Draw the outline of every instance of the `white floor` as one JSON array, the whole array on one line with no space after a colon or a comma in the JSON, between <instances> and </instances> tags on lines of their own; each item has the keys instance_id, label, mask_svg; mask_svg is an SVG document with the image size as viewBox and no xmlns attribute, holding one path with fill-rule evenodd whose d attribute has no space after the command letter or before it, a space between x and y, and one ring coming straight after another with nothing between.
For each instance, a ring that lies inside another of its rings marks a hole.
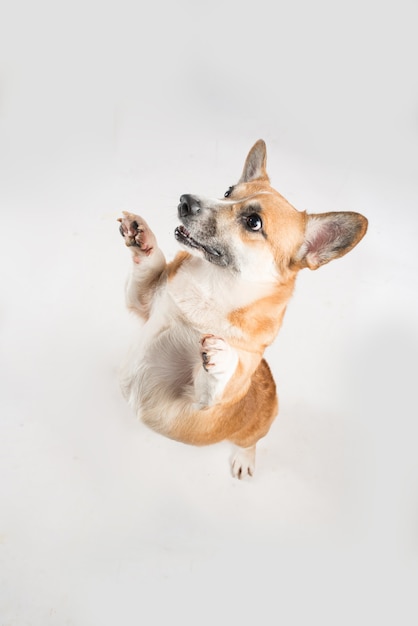
<instances>
[{"instance_id":1,"label":"white floor","mask_svg":"<svg viewBox=\"0 0 418 626\"><path fill-rule=\"evenodd\" d=\"M418 221L418 108L416 6L406 0L385 5L369 0L351 3L220 3L201 5L181 0L149 9L130 2L30 3L11 4L0 26L0 195L1 227L0 358L0 626L93 626L173 624L417 624L418 566L417 350L418 346L417 243ZM370 219L369 233L352 253L317 272L302 271L281 333L267 354L280 390L280 414L268 436L259 444L256 477L242 483L229 476L229 445L195 449L161 438L136 421L119 393L117 373L135 324L123 307L123 288L129 260L118 233L117 218L122 208L141 212L152 225L168 257L175 255L176 206L181 192L219 196L238 179L248 150L260 136L266 140L271 181L298 209L313 212L346 210L361 211Z\"/></svg>"}]
</instances>

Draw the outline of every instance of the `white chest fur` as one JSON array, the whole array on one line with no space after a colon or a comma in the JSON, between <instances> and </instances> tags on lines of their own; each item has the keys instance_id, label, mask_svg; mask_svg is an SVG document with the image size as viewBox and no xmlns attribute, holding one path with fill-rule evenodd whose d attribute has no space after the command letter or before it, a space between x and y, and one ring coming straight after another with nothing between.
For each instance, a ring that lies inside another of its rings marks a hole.
<instances>
[{"instance_id":1,"label":"white chest fur","mask_svg":"<svg viewBox=\"0 0 418 626\"><path fill-rule=\"evenodd\" d=\"M226 339L231 334L235 335L239 334L239 329L232 328L228 319L229 313L237 309L247 306L253 302L268 295L272 292L273 280L263 282L248 279L237 273L224 268L215 266L197 258L192 258L189 262L191 266L182 267L168 285L168 295L179 312L190 325L202 334L208 333L222 336Z\"/></svg>"},{"instance_id":2,"label":"white chest fur","mask_svg":"<svg viewBox=\"0 0 418 626\"><path fill-rule=\"evenodd\" d=\"M197 258L192 258L156 294L149 319L141 329L137 342L132 347L122 374L122 384L126 396L145 421L157 429L165 428L177 414L181 407L195 400L192 382L197 369L201 368L200 342L203 335L212 334L227 341L233 338L242 339L242 329L233 325L229 318L231 312L270 294L272 290L272 281L261 282L242 278L241 274L215 266Z\"/></svg>"}]
</instances>

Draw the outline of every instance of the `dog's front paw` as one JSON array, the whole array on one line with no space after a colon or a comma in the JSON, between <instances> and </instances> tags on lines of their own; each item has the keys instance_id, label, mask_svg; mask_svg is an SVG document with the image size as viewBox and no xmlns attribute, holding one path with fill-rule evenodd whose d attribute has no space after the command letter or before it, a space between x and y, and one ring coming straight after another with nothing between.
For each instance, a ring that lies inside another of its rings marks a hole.
<instances>
[{"instance_id":1,"label":"dog's front paw","mask_svg":"<svg viewBox=\"0 0 418 626\"><path fill-rule=\"evenodd\" d=\"M131 213L123 211L123 217L118 219L120 223L119 229L127 247L131 247L134 255L134 261L136 256L139 263L139 255L150 255L156 244L155 238L152 232L144 220L140 217Z\"/></svg>"},{"instance_id":2,"label":"dog's front paw","mask_svg":"<svg viewBox=\"0 0 418 626\"><path fill-rule=\"evenodd\" d=\"M231 347L221 338L213 335L204 335L201 340L200 351L203 368L208 372L214 374L220 374L226 372L231 369L231 365L235 359L235 354Z\"/></svg>"},{"instance_id":3,"label":"dog's front paw","mask_svg":"<svg viewBox=\"0 0 418 626\"><path fill-rule=\"evenodd\" d=\"M238 362L238 354L228 343L219 337L210 334L201 336L200 345L200 349L201 365L196 369L194 382L195 386L195 405L200 409L208 408L220 400L227 384L235 372Z\"/></svg>"}]
</instances>

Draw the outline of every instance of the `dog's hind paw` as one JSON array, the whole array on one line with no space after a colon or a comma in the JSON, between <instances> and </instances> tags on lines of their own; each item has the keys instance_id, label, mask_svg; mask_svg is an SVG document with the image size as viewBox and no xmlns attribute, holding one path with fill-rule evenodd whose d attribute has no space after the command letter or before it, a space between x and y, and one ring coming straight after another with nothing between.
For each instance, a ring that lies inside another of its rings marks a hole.
<instances>
[{"instance_id":1,"label":"dog's hind paw","mask_svg":"<svg viewBox=\"0 0 418 626\"><path fill-rule=\"evenodd\" d=\"M119 229L127 247L131 247L134 255L134 260L141 253L147 256L152 252L156 244L155 236L142 218L134 214L123 211L123 217L117 219L120 223Z\"/></svg>"},{"instance_id":2,"label":"dog's hind paw","mask_svg":"<svg viewBox=\"0 0 418 626\"><path fill-rule=\"evenodd\" d=\"M232 474L235 478L242 479L246 477L251 477L254 475L255 467L255 459L256 445L246 448L238 448L238 449L234 457L233 457L231 466Z\"/></svg>"}]
</instances>

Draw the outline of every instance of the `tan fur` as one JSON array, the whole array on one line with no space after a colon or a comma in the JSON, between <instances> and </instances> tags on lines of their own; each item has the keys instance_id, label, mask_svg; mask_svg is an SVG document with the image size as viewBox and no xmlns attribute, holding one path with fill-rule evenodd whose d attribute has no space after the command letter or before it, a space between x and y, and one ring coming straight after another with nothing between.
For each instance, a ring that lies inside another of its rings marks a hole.
<instances>
[{"instance_id":1,"label":"tan fur","mask_svg":"<svg viewBox=\"0 0 418 626\"><path fill-rule=\"evenodd\" d=\"M190 256L190 254L184 251L183 252L179 252L176 256L174 260L167 264L167 277L169 281L175 276L178 271L180 267Z\"/></svg>"},{"instance_id":2,"label":"tan fur","mask_svg":"<svg viewBox=\"0 0 418 626\"><path fill-rule=\"evenodd\" d=\"M127 305L145 321L140 338L131 351L122 374L122 387L127 398L144 422L162 434L186 443L202 446L227 439L240 447L231 469L238 478L254 472L255 443L266 434L277 412L278 404L275 383L263 355L278 333L299 270L305 267L314 269L348 252L361 240L367 230L367 219L356 213L331 213L312 215L297 211L271 186L266 170L266 149L262 139L250 149L240 181L230 190L226 199L212 200L190 195L182 196L178 209L182 225L176 231L176 237L185 248L171 263L167 264L151 230L141 217L126 213L121 220L121 232L133 254L134 263L127 287Z\"/></svg>"}]
</instances>

